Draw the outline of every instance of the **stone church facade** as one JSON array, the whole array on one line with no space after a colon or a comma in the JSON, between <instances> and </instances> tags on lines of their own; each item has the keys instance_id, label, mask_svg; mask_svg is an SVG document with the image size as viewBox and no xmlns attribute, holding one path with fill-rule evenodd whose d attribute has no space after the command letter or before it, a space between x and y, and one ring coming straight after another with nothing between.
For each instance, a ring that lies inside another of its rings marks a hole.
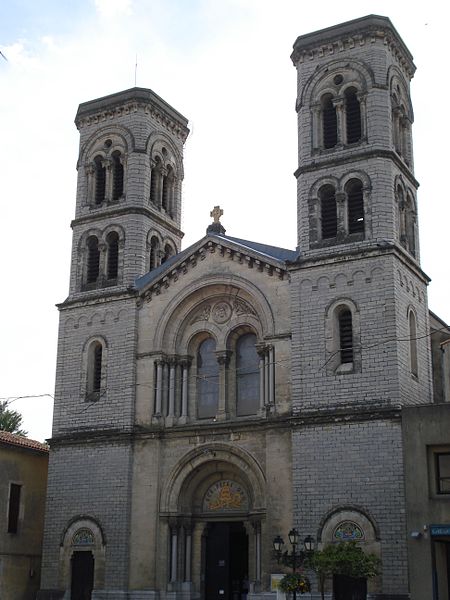
<instances>
[{"instance_id":1,"label":"stone church facade","mask_svg":"<svg viewBox=\"0 0 450 600\"><path fill-rule=\"evenodd\" d=\"M382 559L381 575L368 584L372 599L408 599L408 578L401 422L402 406L431 402L432 394L426 278L420 267L411 131L413 115L408 85L415 69L411 55L388 18L373 15L297 38L291 58L298 72L298 249L289 250L227 236L216 207L204 239L181 251L181 186L183 178L183 145L189 132L187 119L149 89L136 88L81 104L76 117L80 143L69 296L61 305L56 388L40 598L145 600L156 598L263 598L270 594L270 576L281 568L273 557L272 538L296 525L302 536L313 535L318 546L353 538Z\"/></svg>"}]
</instances>

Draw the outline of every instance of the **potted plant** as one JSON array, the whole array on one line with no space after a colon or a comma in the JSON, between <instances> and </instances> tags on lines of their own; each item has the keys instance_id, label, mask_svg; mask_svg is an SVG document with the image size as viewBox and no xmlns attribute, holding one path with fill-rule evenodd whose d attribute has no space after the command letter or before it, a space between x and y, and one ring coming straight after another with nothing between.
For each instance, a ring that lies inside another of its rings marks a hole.
<instances>
[{"instance_id":1,"label":"potted plant","mask_svg":"<svg viewBox=\"0 0 450 600\"><path fill-rule=\"evenodd\" d=\"M287 594L292 594L295 599L297 594L303 594L310 591L310 581L304 574L296 572L298 573L287 574L283 576L279 583L279 589Z\"/></svg>"}]
</instances>

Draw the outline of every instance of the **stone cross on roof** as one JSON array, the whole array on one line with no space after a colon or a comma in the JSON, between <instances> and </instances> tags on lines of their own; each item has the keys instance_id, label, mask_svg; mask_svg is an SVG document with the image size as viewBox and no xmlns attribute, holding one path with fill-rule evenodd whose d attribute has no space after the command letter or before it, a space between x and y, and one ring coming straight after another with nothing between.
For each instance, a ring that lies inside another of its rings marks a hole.
<instances>
[{"instance_id":1,"label":"stone cross on roof","mask_svg":"<svg viewBox=\"0 0 450 600\"><path fill-rule=\"evenodd\" d=\"M220 218L223 214L223 210L219 207L221 206L215 206L213 210L210 212L210 216L213 217L214 221L214 223L220 223Z\"/></svg>"}]
</instances>

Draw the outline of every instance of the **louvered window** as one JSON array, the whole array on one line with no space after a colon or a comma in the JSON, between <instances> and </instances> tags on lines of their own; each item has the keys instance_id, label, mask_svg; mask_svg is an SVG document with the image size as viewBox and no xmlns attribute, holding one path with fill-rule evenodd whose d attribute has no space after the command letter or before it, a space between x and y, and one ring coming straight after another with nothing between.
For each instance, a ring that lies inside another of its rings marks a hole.
<instances>
[{"instance_id":1,"label":"louvered window","mask_svg":"<svg viewBox=\"0 0 450 600\"><path fill-rule=\"evenodd\" d=\"M98 207L103 203L105 199L106 179L106 169L103 165L103 160L101 156L97 156L94 160L95 170L95 203Z\"/></svg>"},{"instance_id":2,"label":"louvered window","mask_svg":"<svg viewBox=\"0 0 450 600\"><path fill-rule=\"evenodd\" d=\"M323 128L323 140L324 148L327 149L335 147L337 143L337 118L336 109L333 104L332 97L328 95L323 98L322 110Z\"/></svg>"},{"instance_id":3,"label":"louvered window","mask_svg":"<svg viewBox=\"0 0 450 600\"><path fill-rule=\"evenodd\" d=\"M337 232L337 209L336 204L335 191L332 186L326 186L320 190L319 197L320 195L321 215L321 229L322 239L336 238Z\"/></svg>"},{"instance_id":4,"label":"louvered window","mask_svg":"<svg viewBox=\"0 0 450 600\"><path fill-rule=\"evenodd\" d=\"M358 180L353 180L346 185L348 209L348 230L350 234L364 232L364 207L362 183Z\"/></svg>"},{"instance_id":5,"label":"louvered window","mask_svg":"<svg viewBox=\"0 0 450 600\"><path fill-rule=\"evenodd\" d=\"M351 311L346 309L341 311L338 318L339 328L339 333L340 359L341 364L353 362L353 342L352 319Z\"/></svg>"},{"instance_id":6,"label":"louvered window","mask_svg":"<svg viewBox=\"0 0 450 600\"><path fill-rule=\"evenodd\" d=\"M112 155L113 165L113 191L112 198L115 202L123 195L124 169L123 165L121 161L121 155L119 151L115 151Z\"/></svg>"},{"instance_id":7,"label":"louvered window","mask_svg":"<svg viewBox=\"0 0 450 600\"><path fill-rule=\"evenodd\" d=\"M101 344L98 342L95 346L93 356L93 367L92 388L91 392L99 392L101 388L102 364L102 359L103 349Z\"/></svg>"},{"instance_id":8,"label":"louvered window","mask_svg":"<svg viewBox=\"0 0 450 600\"><path fill-rule=\"evenodd\" d=\"M107 277L109 280L117 278L118 274L119 243L118 234L115 232L110 232L107 237L107 246L108 250L107 259Z\"/></svg>"},{"instance_id":9,"label":"louvered window","mask_svg":"<svg viewBox=\"0 0 450 600\"><path fill-rule=\"evenodd\" d=\"M345 104L346 124L347 144L358 142L361 138L362 131L361 130L361 114L360 103L357 97L356 89L350 87L345 93Z\"/></svg>"},{"instance_id":10,"label":"louvered window","mask_svg":"<svg viewBox=\"0 0 450 600\"><path fill-rule=\"evenodd\" d=\"M87 244L88 249L87 266L87 283L94 283L97 281L99 274L99 268L100 254L98 246L98 242L97 237L93 236L88 239Z\"/></svg>"}]
</instances>

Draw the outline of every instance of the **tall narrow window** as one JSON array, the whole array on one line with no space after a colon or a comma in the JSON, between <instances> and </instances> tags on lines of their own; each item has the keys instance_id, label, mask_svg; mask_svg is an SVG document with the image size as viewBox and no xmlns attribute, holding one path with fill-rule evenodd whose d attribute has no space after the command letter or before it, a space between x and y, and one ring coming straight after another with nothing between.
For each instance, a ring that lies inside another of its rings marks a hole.
<instances>
[{"instance_id":1,"label":"tall narrow window","mask_svg":"<svg viewBox=\"0 0 450 600\"><path fill-rule=\"evenodd\" d=\"M341 364L349 363L353 363L353 339L352 316L351 311L347 309L342 309L338 316L339 336L340 360Z\"/></svg>"},{"instance_id":2,"label":"tall narrow window","mask_svg":"<svg viewBox=\"0 0 450 600\"><path fill-rule=\"evenodd\" d=\"M161 261L161 263L163 263L174 254L173 248L168 244L167 243L164 247L164 255Z\"/></svg>"},{"instance_id":3,"label":"tall narrow window","mask_svg":"<svg viewBox=\"0 0 450 600\"><path fill-rule=\"evenodd\" d=\"M237 416L243 416L257 413L259 405L259 358L256 349L256 334L249 333L240 337L236 345L236 397L237 401L236 412Z\"/></svg>"},{"instance_id":4,"label":"tall narrow window","mask_svg":"<svg viewBox=\"0 0 450 600\"><path fill-rule=\"evenodd\" d=\"M362 132L361 127L361 112L360 103L357 97L357 91L353 88L348 88L345 92L345 104L346 126L347 143L350 144L360 141Z\"/></svg>"},{"instance_id":5,"label":"tall narrow window","mask_svg":"<svg viewBox=\"0 0 450 600\"><path fill-rule=\"evenodd\" d=\"M219 364L215 353L216 349L216 341L212 338L208 338L200 344L197 354L197 412L199 418L212 418L216 416L218 408L219 388Z\"/></svg>"},{"instance_id":6,"label":"tall narrow window","mask_svg":"<svg viewBox=\"0 0 450 600\"><path fill-rule=\"evenodd\" d=\"M17 533L18 529L19 515L20 504L21 490L21 485L11 483L9 493L8 520L8 533Z\"/></svg>"},{"instance_id":7,"label":"tall narrow window","mask_svg":"<svg viewBox=\"0 0 450 600\"><path fill-rule=\"evenodd\" d=\"M162 207L167 213L171 213L172 198L173 178L173 171L169 164L167 168L167 174L163 177L162 194Z\"/></svg>"},{"instance_id":8,"label":"tall narrow window","mask_svg":"<svg viewBox=\"0 0 450 600\"><path fill-rule=\"evenodd\" d=\"M415 234L415 222L414 207L413 202L410 195L408 193L405 208L405 226L406 232L407 248L414 257L416 253Z\"/></svg>"},{"instance_id":9,"label":"tall narrow window","mask_svg":"<svg viewBox=\"0 0 450 600\"><path fill-rule=\"evenodd\" d=\"M417 330L415 313L410 309L409 316L409 331L410 353L410 370L412 375L417 376L418 374L417 348Z\"/></svg>"},{"instance_id":10,"label":"tall narrow window","mask_svg":"<svg viewBox=\"0 0 450 600\"><path fill-rule=\"evenodd\" d=\"M97 341L91 344L88 351L87 389L87 400L94 400L98 399L101 388L102 380L102 370L103 348L102 344Z\"/></svg>"},{"instance_id":11,"label":"tall narrow window","mask_svg":"<svg viewBox=\"0 0 450 600\"><path fill-rule=\"evenodd\" d=\"M337 233L337 211L335 194L335 190L330 184L320 189L319 193L321 212L321 229L322 239L336 238Z\"/></svg>"},{"instance_id":12,"label":"tall narrow window","mask_svg":"<svg viewBox=\"0 0 450 600\"><path fill-rule=\"evenodd\" d=\"M150 201L154 204L159 207L161 202L160 195L161 168L160 158L156 156L155 163L151 170L150 195Z\"/></svg>"},{"instance_id":13,"label":"tall narrow window","mask_svg":"<svg viewBox=\"0 0 450 600\"><path fill-rule=\"evenodd\" d=\"M123 165L121 161L121 154L119 151L115 151L112 154L112 158L113 186L112 199L116 202L123 194L124 172Z\"/></svg>"},{"instance_id":14,"label":"tall narrow window","mask_svg":"<svg viewBox=\"0 0 450 600\"><path fill-rule=\"evenodd\" d=\"M357 180L350 180L346 187L347 196L348 218L348 231L350 234L355 233L364 233L364 210L363 189L361 181Z\"/></svg>"},{"instance_id":15,"label":"tall narrow window","mask_svg":"<svg viewBox=\"0 0 450 600\"><path fill-rule=\"evenodd\" d=\"M159 241L157 237L156 236L152 236L150 243L150 271L158 266L159 266Z\"/></svg>"},{"instance_id":16,"label":"tall narrow window","mask_svg":"<svg viewBox=\"0 0 450 600\"><path fill-rule=\"evenodd\" d=\"M326 149L335 147L337 143L337 119L336 108L333 104L333 100L331 95L327 94L322 99L322 114L323 136L323 144Z\"/></svg>"},{"instance_id":17,"label":"tall narrow window","mask_svg":"<svg viewBox=\"0 0 450 600\"><path fill-rule=\"evenodd\" d=\"M88 284L97 282L99 274L99 268L100 254L98 244L98 239L94 236L90 236L87 241L87 248L88 252L87 257L87 276L86 281Z\"/></svg>"},{"instance_id":18,"label":"tall narrow window","mask_svg":"<svg viewBox=\"0 0 450 600\"><path fill-rule=\"evenodd\" d=\"M450 452L445 452L441 453L435 453L436 469L436 476L437 490L438 494L450 494Z\"/></svg>"},{"instance_id":19,"label":"tall narrow window","mask_svg":"<svg viewBox=\"0 0 450 600\"><path fill-rule=\"evenodd\" d=\"M107 237L107 280L117 279L118 273L119 242L119 238L117 232L110 232Z\"/></svg>"},{"instance_id":20,"label":"tall narrow window","mask_svg":"<svg viewBox=\"0 0 450 600\"><path fill-rule=\"evenodd\" d=\"M103 164L103 160L101 156L97 156L94 158L95 174L95 193L94 197L95 201L95 205L99 206L103 203L105 199L106 179L106 169Z\"/></svg>"}]
</instances>

